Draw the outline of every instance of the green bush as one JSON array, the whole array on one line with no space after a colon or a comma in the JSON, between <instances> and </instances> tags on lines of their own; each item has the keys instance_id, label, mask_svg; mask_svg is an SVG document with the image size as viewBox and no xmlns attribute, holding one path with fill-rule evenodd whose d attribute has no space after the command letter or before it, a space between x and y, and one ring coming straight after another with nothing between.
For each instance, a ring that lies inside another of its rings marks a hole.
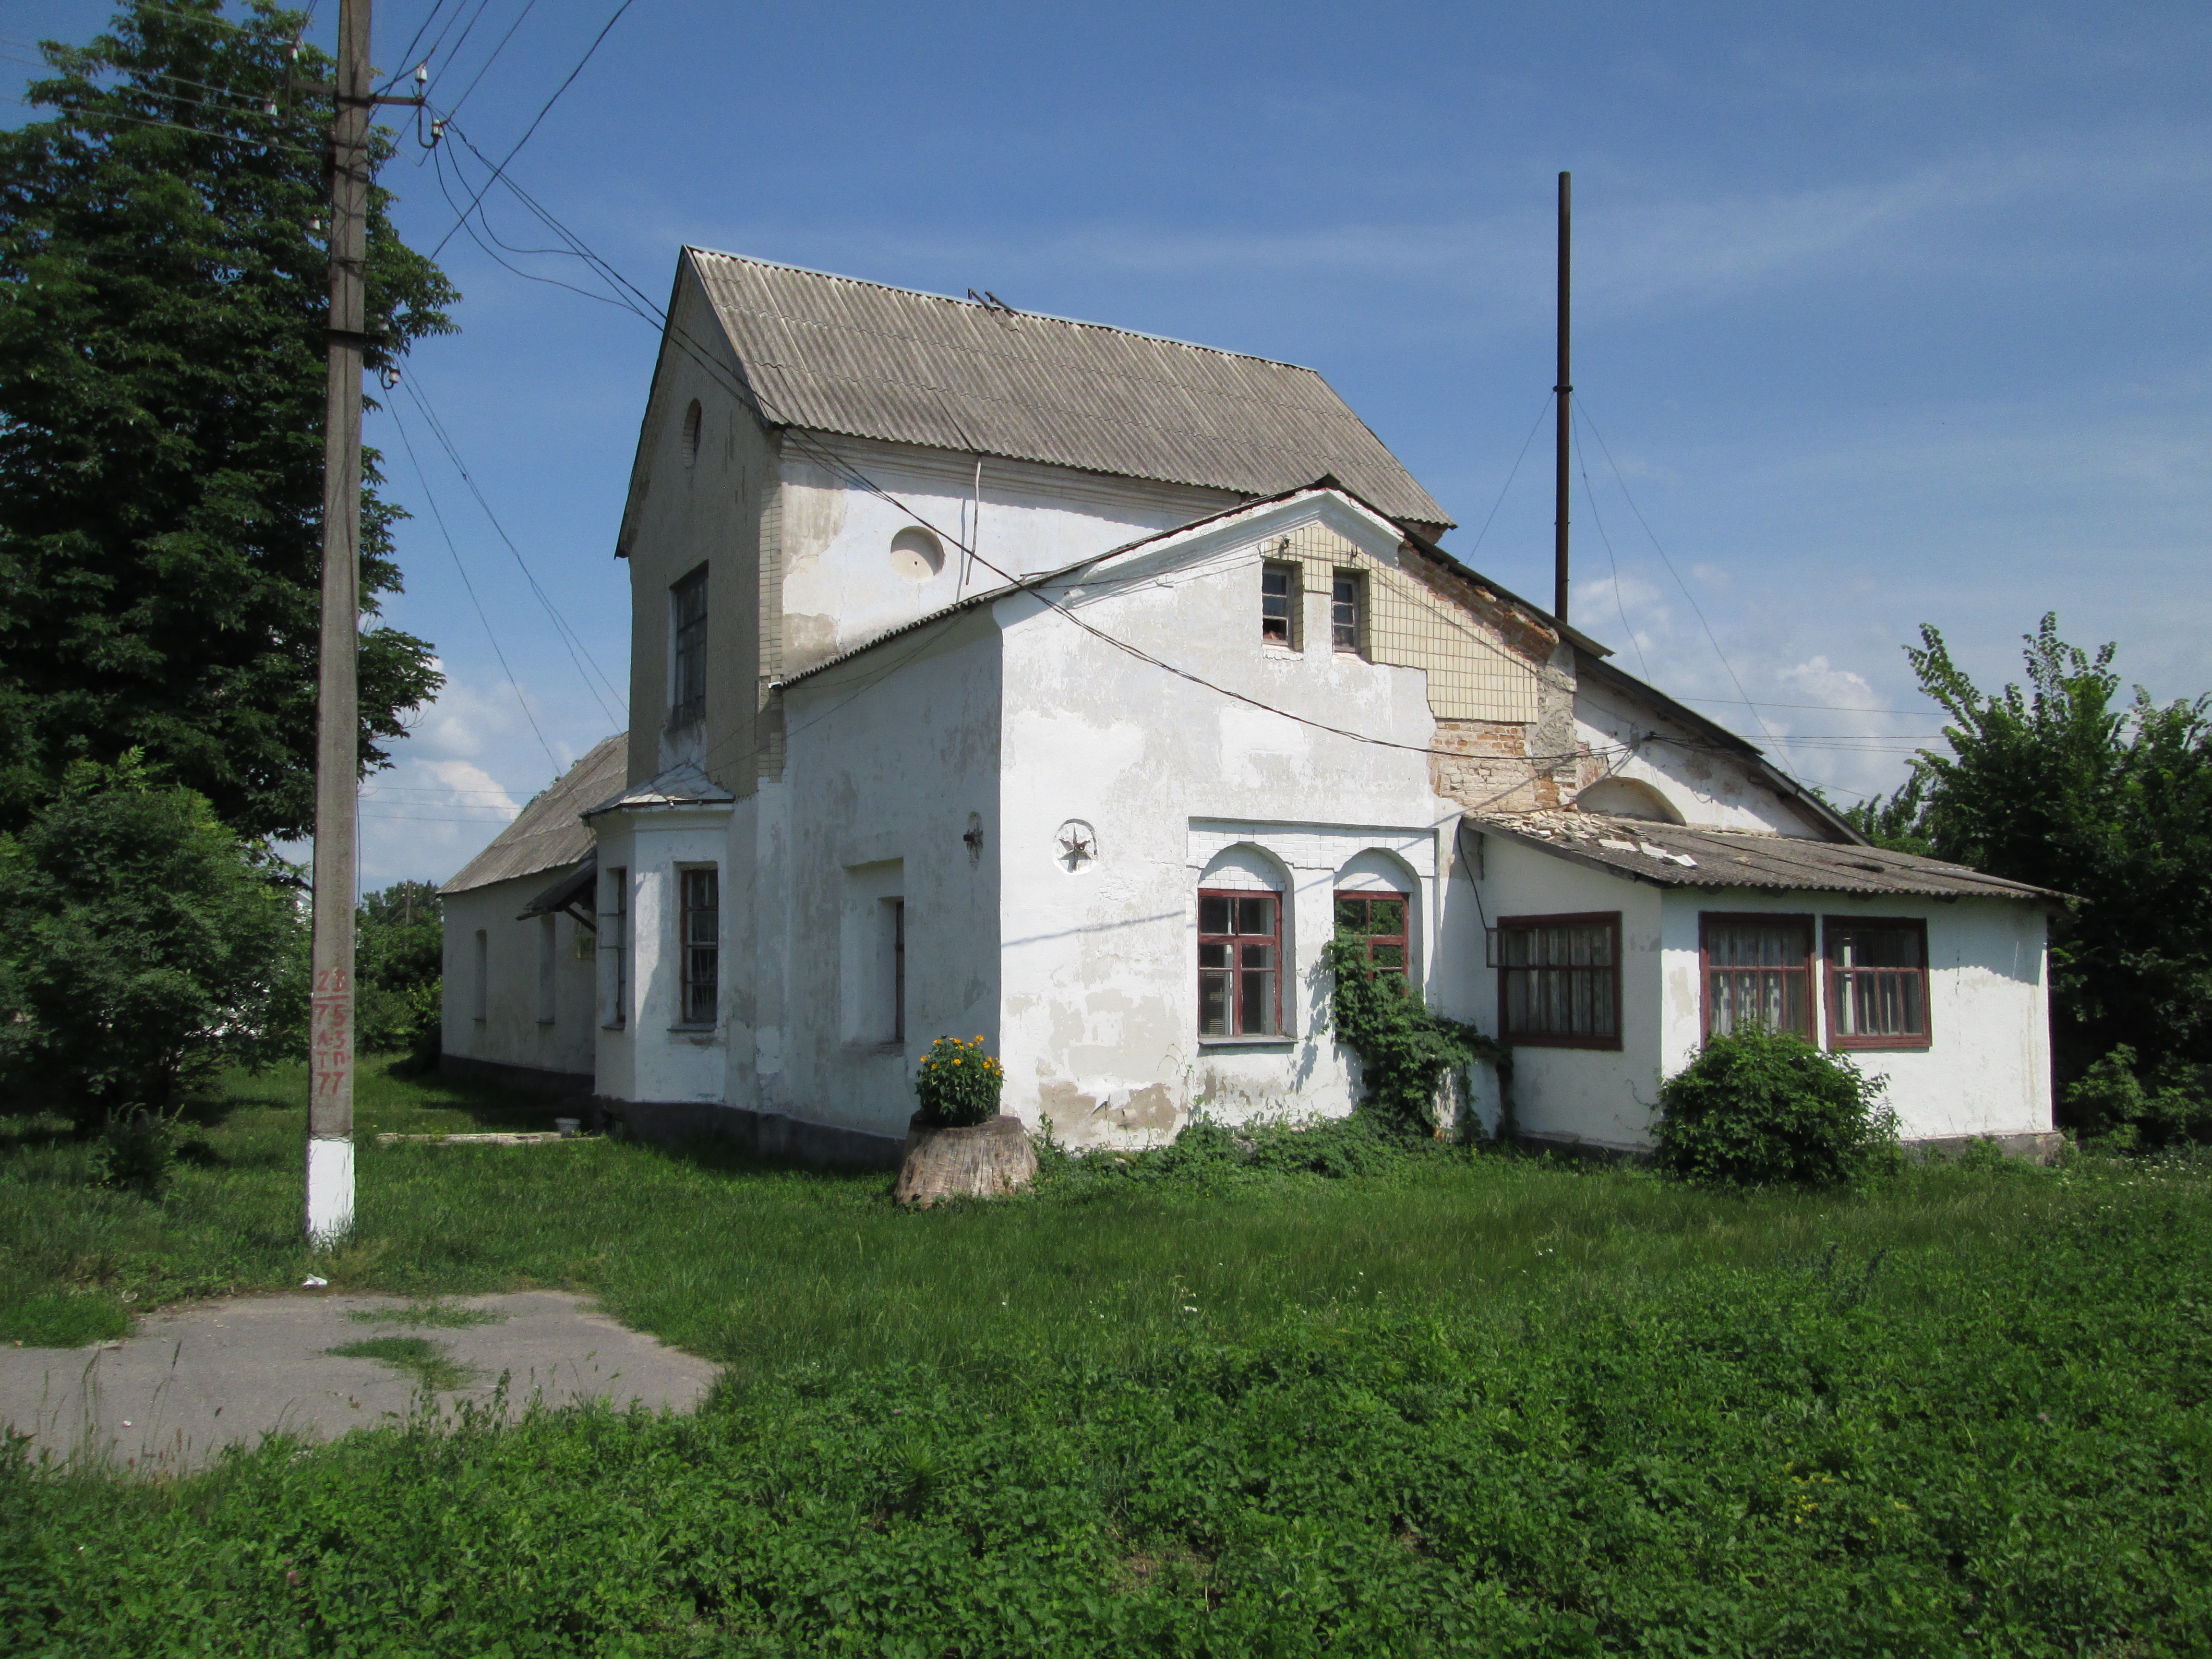
<instances>
[{"instance_id":1,"label":"green bush","mask_svg":"<svg viewBox=\"0 0 2212 1659\"><path fill-rule=\"evenodd\" d=\"M134 1192L149 1200L158 1198L173 1172L179 1152L179 1132L174 1121L151 1111L137 1110L111 1119L94 1148L90 1166L95 1186Z\"/></svg>"},{"instance_id":2,"label":"green bush","mask_svg":"<svg viewBox=\"0 0 2212 1659\"><path fill-rule=\"evenodd\" d=\"M1497 1067L1502 1087L1510 1079L1510 1050L1474 1028L1430 1011L1419 992L1394 976L1372 970L1363 940L1342 935L1323 947L1324 969L1333 975L1332 1017L1335 1035L1358 1058L1365 1096L1362 1107L1405 1133L1425 1135L1436 1133L1438 1096L1447 1078L1486 1059Z\"/></svg>"},{"instance_id":3,"label":"green bush","mask_svg":"<svg viewBox=\"0 0 2212 1659\"><path fill-rule=\"evenodd\" d=\"M1881 1103L1883 1080L1869 1078L1846 1060L1823 1052L1796 1036L1754 1028L1711 1038L1695 1059L1661 1086L1657 1161L1662 1170L1679 1178L1733 1185L1791 1184L1814 1187L1856 1184L1895 1163L1898 1149L1895 1115Z\"/></svg>"},{"instance_id":4,"label":"green bush","mask_svg":"<svg viewBox=\"0 0 2212 1659\"><path fill-rule=\"evenodd\" d=\"M981 1124L998 1115L1004 1073L999 1061L985 1054L981 1035L968 1043L945 1036L937 1039L919 1066L916 1085L921 1116L933 1127L969 1127Z\"/></svg>"},{"instance_id":5,"label":"green bush","mask_svg":"<svg viewBox=\"0 0 2212 1659\"><path fill-rule=\"evenodd\" d=\"M70 767L60 792L20 834L0 836L0 1092L15 1109L59 1107L88 1130L118 1115L173 1106L184 1091L225 1063L259 1061L268 1050L272 1000L292 944L305 927L280 864L219 823L205 799L185 788L156 783L134 751L112 768L82 761Z\"/></svg>"},{"instance_id":6,"label":"green bush","mask_svg":"<svg viewBox=\"0 0 2212 1659\"><path fill-rule=\"evenodd\" d=\"M2085 1139L2103 1140L2118 1151L2212 1140L2212 1068L2193 1066L2170 1054L2149 1070L2147 1082L2139 1075L2136 1051L2124 1042L2095 1061L2081 1079L2066 1087L2063 1097L2070 1120Z\"/></svg>"}]
</instances>

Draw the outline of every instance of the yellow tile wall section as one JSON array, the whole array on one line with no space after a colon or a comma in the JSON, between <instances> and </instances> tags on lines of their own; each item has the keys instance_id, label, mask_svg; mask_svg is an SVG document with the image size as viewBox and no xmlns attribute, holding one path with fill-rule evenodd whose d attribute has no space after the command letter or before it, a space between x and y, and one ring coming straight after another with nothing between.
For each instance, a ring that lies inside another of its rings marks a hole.
<instances>
[{"instance_id":1,"label":"yellow tile wall section","mask_svg":"<svg viewBox=\"0 0 2212 1659\"><path fill-rule=\"evenodd\" d=\"M1326 526L1309 525L1274 542L1267 554L1299 564L1305 589L1328 595L1338 569L1358 569L1365 575L1368 597L1366 654L1376 663L1425 670L1431 711L1439 720L1480 720L1532 722L1538 717L1539 677L1534 667L1482 628L1478 621L1394 567L1381 563Z\"/></svg>"}]
</instances>

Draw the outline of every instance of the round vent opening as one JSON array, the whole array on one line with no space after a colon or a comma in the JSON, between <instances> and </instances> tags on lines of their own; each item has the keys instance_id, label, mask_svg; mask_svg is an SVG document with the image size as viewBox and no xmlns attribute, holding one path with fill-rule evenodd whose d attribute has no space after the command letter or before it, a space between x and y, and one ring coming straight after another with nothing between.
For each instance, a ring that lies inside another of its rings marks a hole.
<instances>
[{"instance_id":1,"label":"round vent opening","mask_svg":"<svg viewBox=\"0 0 2212 1659\"><path fill-rule=\"evenodd\" d=\"M896 533L890 542L890 562L893 573L916 582L927 580L941 572L945 561L944 550L937 537L925 528L909 527Z\"/></svg>"}]
</instances>

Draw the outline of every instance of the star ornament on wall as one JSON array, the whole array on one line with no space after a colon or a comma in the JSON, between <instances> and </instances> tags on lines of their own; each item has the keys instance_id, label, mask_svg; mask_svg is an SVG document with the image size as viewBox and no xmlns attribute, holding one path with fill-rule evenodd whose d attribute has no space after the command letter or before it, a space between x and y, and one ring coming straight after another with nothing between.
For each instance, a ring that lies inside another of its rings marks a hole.
<instances>
[{"instance_id":1,"label":"star ornament on wall","mask_svg":"<svg viewBox=\"0 0 2212 1659\"><path fill-rule=\"evenodd\" d=\"M1056 831L1055 844L1058 859L1070 872L1079 872L1098 859L1097 832L1085 821L1070 819Z\"/></svg>"}]
</instances>

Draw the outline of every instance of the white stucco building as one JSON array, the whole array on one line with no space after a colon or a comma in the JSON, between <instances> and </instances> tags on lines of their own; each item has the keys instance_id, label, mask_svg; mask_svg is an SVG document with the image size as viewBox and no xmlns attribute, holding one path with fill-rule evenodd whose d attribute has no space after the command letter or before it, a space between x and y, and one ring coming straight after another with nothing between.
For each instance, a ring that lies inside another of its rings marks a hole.
<instances>
[{"instance_id":1,"label":"white stucco building","mask_svg":"<svg viewBox=\"0 0 2212 1659\"><path fill-rule=\"evenodd\" d=\"M1656 1085L1712 1030L1753 1016L1798 1030L1884 1074L1909 1138L2048 1135L2044 894L1957 867L1871 848L1744 741L1613 666L1604 647L1443 554L1444 514L1317 375L1286 364L686 249L646 411L618 550L632 571L632 725L617 776L601 747L448 888L447 1047L464 1063L589 1069L600 1109L647 1133L714 1130L816 1157L890 1158L913 1108L913 1065L938 1035L981 1036L1006 1066L1006 1109L1078 1146L1138 1145L1170 1136L1193 1115L1345 1113L1357 1100L1356 1067L1328 1035L1321 948L1346 923L1440 1008L1512 1043L1517 1127L1547 1141L1626 1151L1647 1145ZM575 1027L583 967L594 973L587 1042ZM589 934L589 964L561 948L564 925ZM1501 1105L1488 1076L1472 1080L1486 1118ZM523 1009L555 1010L530 1048Z\"/></svg>"}]
</instances>

